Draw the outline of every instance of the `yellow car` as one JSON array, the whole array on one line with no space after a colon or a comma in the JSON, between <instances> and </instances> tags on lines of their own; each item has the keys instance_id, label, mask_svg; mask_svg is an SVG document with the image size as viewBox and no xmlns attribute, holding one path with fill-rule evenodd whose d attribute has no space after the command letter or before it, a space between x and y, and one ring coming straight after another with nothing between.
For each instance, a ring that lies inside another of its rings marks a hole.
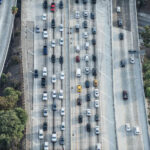
<instances>
[{"instance_id":1,"label":"yellow car","mask_svg":"<svg viewBox=\"0 0 150 150\"><path fill-rule=\"evenodd\" d=\"M82 87L81 85L77 85L77 92L81 93Z\"/></svg>"},{"instance_id":2,"label":"yellow car","mask_svg":"<svg viewBox=\"0 0 150 150\"><path fill-rule=\"evenodd\" d=\"M99 86L98 85L98 81L95 79L94 78L93 85L95 87Z\"/></svg>"}]
</instances>

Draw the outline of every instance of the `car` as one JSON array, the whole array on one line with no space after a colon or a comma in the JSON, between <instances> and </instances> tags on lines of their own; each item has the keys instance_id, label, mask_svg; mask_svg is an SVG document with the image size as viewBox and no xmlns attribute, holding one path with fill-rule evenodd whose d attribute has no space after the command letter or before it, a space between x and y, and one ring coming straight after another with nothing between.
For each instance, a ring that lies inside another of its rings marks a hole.
<instances>
[{"instance_id":1,"label":"car","mask_svg":"<svg viewBox=\"0 0 150 150\"><path fill-rule=\"evenodd\" d=\"M43 110L43 116L46 117L48 116L48 108L46 106Z\"/></svg>"},{"instance_id":2,"label":"car","mask_svg":"<svg viewBox=\"0 0 150 150\"><path fill-rule=\"evenodd\" d=\"M89 55L87 53L84 58L85 62L89 62Z\"/></svg>"},{"instance_id":3,"label":"car","mask_svg":"<svg viewBox=\"0 0 150 150\"><path fill-rule=\"evenodd\" d=\"M85 50L88 50L89 48L89 42L85 42Z\"/></svg>"},{"instance_id":4,"label":"car","mask_svg":"<svg viewBox=\"0 0 150 150\"><path fill-rule=\"evenodd\" d=\"M64 131L65 129L65 122L62 122L60 128L61 131Z\"/></svg>"},{"instance_id":5,"label":"car","mask_svg":"<svg viewBox=\"0 0 150 150\"><path fill-rule=\"evenodd\" d=\"M63 64L63 56L60 56L59 59L59 63L62 64Z\"/></svg>"},{"instance_id":6,"label":"car","mask_svg":"<svg viewBox=\"0 0 150 150\"><path fill-rule=\"evenodd\" d=\"M62 23L61 25L60 23L59 30L61 32L63 32L63 28L64 28Z\"/></svg>"},{"instance_id":7,"label":"car","mask_svg":"<svg viewBox=\"0 0 150 150\"><path fill-rule=\"evenodd\" d=\"M40 28L37 24L35 28L36 33L40 33Z\"/></svg>"},{"instance_id":8,"label":"car","mask_svg":"<svg viewBox=\"0 0 150 150\"><path fill-rule=\"evenodd\" d=\"M98 80L94 79L93 82L93 86L96 87L98 86Z\"/></svg>"},{"instance_id":9,"label":"car","mask_svg":"<svg viewBox=\"0 0 150 150\"><path fill-rule=\"evenodd\" d=\"M44 142L44 150L48 150L48 142Z\"/></svg>"},{"instance_id":10,"label":"car","mask_svg":"<svg viewBox=\"0 0 150 150\"><path fill-rule=\"evenodd\" d=\"M99 96L99 90L98 89L94 89L94 94L95 98L98 98Z\"/></svg>"},{"instance_id":11,"label":"car","mask_svg":"<svg viewBox=\"0 0 150 150\"><path fill-rule=\"evenodd\" d=\"M92 45L96 45L96 39L92 39Z\"/></svg>"},{"instance_id":12,"label":"car","mask_svg":"<svg viewBox=\"0 0 150 150\"><path fill-rule=\"evenodd\" d=\"M38 78L38 70L36 68L34 71L34 77L37 78Z\"/></svg>"},{"instance_id":13,"label":"car","mask_svg":"<svg viewBox=\"0 0 150 150\"><path fill-rule=\"evenodd\" d=\"M135 62L134 55L131 55L129 59L130 64L134 64Z\"/></svg>"},{"instance_id":14,"label":"car","mask_svg":"<svg viewBox=\"0 0 150 150\"><path fill-rule=\"evenodd\" d=\"M0 5L1 5L3 0L0 0Z\"/></svg>"},{"instance_id":15,"label":"car","mask_svg":"<svg viewBox=\"0 0 150 150\"><path fill-rule=\"evenodd\" d=\"M83 119L83 116L80 114L78 117L78 122L81 123L82 123Z\"/></svg>"},{"instance_id":16,"label":"car","mask_svg":"<svg viewBox=\"0 0 150 150\"><path fill-rule=\"evenodd\" d=\"M87 131L87 132L91 132L91 127L90 123L87 123L86 127Z\"/></svg>"},{"instance_id":17,"label":"car","mask_svg":"<svg viewBox=\"0 0 150 150\"><path fill-rule=\"evenodd\" d=\"M81 85L77 85L77 92L80 93L81 93L82 89L82 86Z\"/></svg>"},{"instance_id":18,"label":"car","mask_svg":"<svg viewBox=\"0 0 150 150\"><path fill-rule=\"evenodd\" d=\"M56 3L52 2L50 7L50 11L53 12L55 12L55 4Z\"/></svg>"},{"instance_id":19,"label":"car","mask_svg":"<svg viewBox=\"0 0 150 150\"><path fill-rule=\"evenodd\" d=\"M47 14L45 12L42 16L42 20L45 21L47 20Z\"/></svg>"},{"instance_id":20,"label":"car","mask_svg":"<svg viewBox=\"0 0 150 150\"><path fill-rule=\"evenodd\" d=\"M43 4L43 8L46 9L48 8L48 5L47 0L44 0Z\"/></svg>"},{"instance_id":21,"label":"car","mask_svg":"<svg viewBox=\"0 0 150 150\"><path fill-rule=\"evenodd\" d=\"M129 132L131 131L131 127L130 123L126 123L125 125L125 129L128 133Z\"/></svg>"},{"instance_id":22,"label":"car","mask_svg":"<svg viewBox=\"0 0 150 150\"><path fill-rule=\"evenodd\" d=\"M96 0L91 0L92 5L93 4L96 4Z\"/></svg>"},{"instance_id":23,"label":"car","mask_svg":"<svg viewBox=\"0 0 150 150\"><path fill-rule=\"evenodd\" d=\"M75 11L75 18L78 19L80 18L80 12L79 11Z\"/></svg>"},{"instance_id":24,"label":"car","mask_svg":"<svg viewBox=\"0 0 150 150\"><path fill-rule=\"evenodd\" d=\"M76 62L79 63L80 61L80 56L76 56Z\"/></svg>"},{"instance_id":25,"label":"car","mask_svg":"<svg viewBox=\"0 0 150 150\"><path fill-rule=\"evenodd\" d=\"M63 5L64 7L63 2L62 0L61 0L59 3L59 9L63 9Z\"/></svg>"},{"instance_id":26,"label":"car","mask_svg":"<svg viewBox=\"0 0 150 150\"><path fill-rule=\"evenodd\" d=\"M44 121L43 126L43 131L47 131L47 126L48 126L46 121L45 123Z\"/></svg>"},{"instance_id":27,"label":"car","mask_svg":"<svg viewBox=\"0 0 150 150\"><path fill-rule=\"evenodd\" d=\"M79 78L81 77L81 70L82 69L78 68L76 70L76 77Z\"/></svg>"},{"instance_id":28,"label":"car","mask_svg":"<svg viewBox=\"0 0 150 150\"><path fill-rule=\"evenodd\" d=\"M99 115L97 114L95 114L95 121L98 122L99 120Z\"/></svg>"},{"instance_id":29,"label":"car","mask_svg":"<svg viewBox=\"0 0 150 150\"><path fill-rule=\"evenodd\" d=\"M121 10L120 5L119 7L118 5L116 10L118 14L119 12L120 14Z\"/></svg>"},{"instance_id":30,"label":"car","mask_svg":"<svg viewBox=\"0 0 150 150\"><path fill-rule=\"evenodd\" d=\"M102 150L101 147L102 147L100 143L97 143L96 146L96 150Z\"/></svg>"},{"instance_id":31,"label":"car","mask_svg":"<svg viewBox=\"0 0 150 150\"><path fill-rule=\"evenodd\" d=\"M93 53L92 58L93 62L96 62L96 57Z\"/></svg>"},{"instance_id":32,"label":"car","mask_svg":"<svg viewBox=\"0 0 150 150\"><path fill-rule=\"evenodd\" d=\"M141 132L139 127L137 126L136 125L134 133L135 135L139 135Z\"/></svg>"},{"instance_id":33,"label":"car","mask_svg":"<svg viewBox=\"0 0 150 150\"><path fill-rule=\"evenodd\" d=\"M54 48L56 44L54 39L53 41L52 39L51 43L51 47Z\"/></svg>"},{"instance_id":34,"label":"car","mask_svg":"<svg viewBox=\"0 0 150 150\"><path fill-rule=\"evenodd\" d=\"M52 98L56 98L57 96L56 91L54 90L52 90Z\"/></svg>"},{"instance_id":35,"label":"car","mask_svg":"<svg viewBox=\"0 0 150 150\"><path fill-rule=\"evenodd\" d=\"M128 99L128 95L127 91L123 90L122 95L124 100L127 100Z\"/></svg>"},{"instance_id":36,"label":"car","mask_svg":"<svg viewBox=\"0 0 150 150\"><path fill-rule=\"evenodd\" d=\"M83 23L83 28L88 28L88 22L85 20Z\"/></svg>"},{"instance_id":37,"label":"car","mask_svg":"<svg viewBox=\"0 0 150 150\"><path fill-rule=\"evenodd\" d=\"M90 15L92 20L96 19L95 18L95 13L93 12L92 11Z\"/></svg>"},{"instance_id":38,"label":"car","mask_svg":"<svg viewBox=\"0 0 150 150\"><path fill-rule=\"evenodd\" d=\"M47 67L43 67L43 74L42 72L43 77L46 77L47 75Z\"/></svg>"},{"instance_id":39,"label":"car","mask_svg":"<svg viewBox=\"0 0 150 150\"><path fill-rule=\"evenodd\" d=\"M87 4L87 0L82 0L83 4Z\"/></svg>"},{"instance_id":40,"label":"car","mask_svg":"<svg viewBox=\"0 0 150 150\"><path fill-rule=\"evenodd\" d=\"M52 111L56 111L57 110L57 106L54 102L52 105Z\"/></svg>"},{"instance_id":41,"label":"car","mask_svg":"<svg viewBox=\"0 0 150 150\"><path fill-rule=\"evenodd\" d=\"M79 105L80 106L82 101L81 98L77 98L77 105Z\"/></svg>"},{"instance_id":42,"label":"car","mask_svg":"<svg viewBox=\"0 0 150 150\"><path fill-rule=\"evenodd\" d=\"M42 96L42 100L45 101L47 101L48 97L47 91L44 91Z\"/></svg>"},{"instance_id":43,"label":"car","mask_svg":"<svg viewBox=\"0 0 150 150\"><path fill-rule=\"evenodd\" d=\"M64 77L64 72L61 72L60 75L60 79L63 80L64 80L65 76Z\"/></svg>"},{"instance_id":44,"label":"car","mask_svg":"<svg viewBox=\"0 0 150 150\"><path fill-rule=\"evenodd\" d=\"M93 76L97 76L97 72L96 68L93 68L92 70L92 74Z\"/></svg>"},{"instance_id":45,"label":"car","mask_svg":"<svg viewBox=\"0 0 150 150\"><path fill-rule=\"evenodd\" d=\"M63 90L60 90L59 93L58 97L61 101L63 98Z\"/></svg>"},{"instance_id":46,"label":"car","mask_svg":"<svg viewBox=\"0 0 150 150\"><path fill-rule=\"evenodd\" d=\"M65 114L65 108L61 108L60 113L61 116L64 116Z\"/></svg>"},{"instance_id":47,"label":"car","mask_svg":"<svg viewBox=\"0 0 150 150\"><path fill-rule=\"evenodd\" d=\"M83 34L83 38L87 39L88 37L88 32L84 32Z\"/></svg>"},{"instance_id":48,"label":"car","mask_svg":"<svg viewBox=\"0 0 150 150\"><path fill-rule=\"evenodd\" d=\"M46 86L46 79L47 78L43 77L41 79L41 86L44 87Z\"/></svg>"},{"instance_id":49,"label":"car","mask_svg":"<svg viewBox=\"0 0 150 150\"><path fill-rule=\"evenodd\" d=\"M91 30L93 35L97 34L96 33L96 27L92 27L92 29Z\"/></svg>"},{"instance_id":50,"label":"car","mask_svg":"<svg viewBox=\"0 0 150 150\"><path fill-rule=\"evenodd\" d=\"M87 93L86 96L86 100L89 101L91 100L91 96L90 93Z\"/></svg>"},{"instance_id":51,"label":"car","mask_svg":"<svg viewBox=\"0 0 150 150\"><path fill-rule=\"evenodd\" d=\"M43 133L43 129L39 129L39 139L42 140L44 138Z\"/></svg>"},{"instance_id":52,"label":"car","mask_svg":"<svg viewBox=\"0 0 150 150\"><path fill-rule=\"evenodd\" d=\"M120 61L120 67L125 67L126 65L126 61L124 59Z\"/></svg>"},{"instance_id":53,"label":"car","mask_svg":"<svg viewBox=\"0 0 150 150\"><path fill-rule=\"evenodd\" d=\"M83 17L86 18L87 18L89 14L88 10L84 10L83 13Z\"/></svg>"},{"instance_id":54,"label":"car","mask_svg":"<svg viewBox=\"0 0 150 150\"><path fill-rule=\"evenodd\" d=\"M88 88L90 87L90 83L87 79L85 82L85 87Z\"/></svg>"},{"instance_id":55,"label":"car","mask_svg":"<svg viewBox=\"0 0 150 150\"><path fill-rule=\"evenodd\" d=\"M51 28L55 28L55 19L52 19L51 24Z\"/></svg>"},{"instance_id":56,"label":"car","mask_svg":"<svg viewBox=\"0 0 150 150\"><path fill-rule=\"evenodd\" d=\"M87 109L86 112L86 114L89 118L91 115L91 109Z\"/></svg>"},{"instance_id":57,"label":"car","mask_svg":"<svg viewBox=\"0 0 150 150\"><path fill-rule=\"evenodd\" d=\"M56 75L54 75L56 74L52 75L51 81L52 83L56 83Z\"/></svg>"},{"instance_id":58,"label":"car","mask_svg":"<svg viewBox=\"0 0 150 150\"><path fill-rule=\"evenodd\" d=\"M99 100L95 100L94 103L95 108L99 108Z\"/></svg>"},{"instance_id":59,"label":"car","mask_svg":"<svg viewBox=\"0 0 150 150\"><path fill-rule=\"evenodd\" d=\"M59 140L59 144L62 145L64 145L64 137L62 135Z\"/></svg>"},{"instance_id":60,"label":"car","mask_svg":"<svg viewBox=\"0 0 150 150\"><path fill-rule=\"evenodd\" d=\"M90 68L89 67L85 67L85 73L87 76L90 72Z\"/></svg>"},{"instance_id":61,"label":"car","mask_svg":"<svg viewBox=\"0 0 150 150\"><path fill-rule=\"evenodd\" d=\"M75 4L76 2L78 5L79 1L80 0L75 0Z\"/></svg>"},{"instance_id":62,"label":"car","mask_svg":"<svg viewBox=\"0 0 150 150\"><path fill-rule=\"evenodd\" d=\"M47 49L47 45L44 45L43 48L43 55L47 55L48 53Z\"/></svg>"},{"instance_id":63,"label":"car","mask_svg":"<svg viewBox=\"0 0 150 150\"><path fill-rule=\"evenodd\" d=\"M118 27L122 27L123 26L122 19L118 19L117 21Z\"/></svg>"},{"instance_id":64,"label":"car","mask_svg":"<svg viewBox=\"0 0 150 150\"><path fill-rule=\"evenodd\" d=\"M54 63L55 63L55 55L53 53L51 57L51 62Z\"/></svg>"},{"instance_id":65,"label":"car","mask_svg":"<svg viewBox=\"0 0 150 150\"><path fill-rule=\"evenodd\" d=\"M78 54L80 51L80 46L78 44L75 48L75 50Z\"/></svg>"},{"instance_id":66,"label":"car","mask_svg":"<svg viewBox=\"0 0 150 150\"><path fill-rule=\"evenodd\" d=\"M75 26L75 31L78 32L79 32L80 26L81 25L77 24Z\"/></svg>"},{"instance_id":67,"label":"car","mask_svg":"<svg viewBox=\"0 0 150 150\"><path fill-rule=\"evenodd\" d=\"M46 39L48 38L48 34L47 29L43 29L43 38Z\"/></svg>"},{"instance_id":68,"label":"car","mask_svg":"<svg viewBox=\"0 0 150 150\"><path fill-rule=\"evenodd\" d=\"M96 126L95 129L95 134L98 135L100 134L100 131L99 126Z\"/></svg>"},{"instance_id":69,"label":"car","mask_svg":"<svg viewBox=\"0 0 150 150\"><path fill-rule=\"evenodd\" d=\"M56 132L53 132L51 138L52 143L58 142L57 141L57 136Z\"/></svg>"},{"instance_id":70,"label":"car","mask_svg":"<svg viewBox=\"0 0 150 150\"><path fill-rule=\"evenodd\" d=\"M63 43L63 38L60 38L59 42L60 46L63 46L64 42Z\"/></svg>"},{"instance_id":71,"label":"car","mask_svg":"<svg viewBox=\"0 0 150 150\"><path fill-rule=\"evenodd\" d=\"M123 33L119 33L119 39L122 40L124 39L124 34Z\"/></svg>"}]
</instances>

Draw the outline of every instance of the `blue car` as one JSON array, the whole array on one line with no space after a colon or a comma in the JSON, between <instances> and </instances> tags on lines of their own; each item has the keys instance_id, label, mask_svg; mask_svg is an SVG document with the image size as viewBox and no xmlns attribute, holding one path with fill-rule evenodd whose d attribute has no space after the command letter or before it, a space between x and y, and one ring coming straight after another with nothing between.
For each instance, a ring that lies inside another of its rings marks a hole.
<instances>
[{"instance_id":1,"label":"blue car","mask_svg":"<svg viewBox=\"0 0 150 150\"><path fill-rule=\"evenodd\" d=\"M2 4L2 0L0 0L0 4Z\"/></svg>"}]
</instances>

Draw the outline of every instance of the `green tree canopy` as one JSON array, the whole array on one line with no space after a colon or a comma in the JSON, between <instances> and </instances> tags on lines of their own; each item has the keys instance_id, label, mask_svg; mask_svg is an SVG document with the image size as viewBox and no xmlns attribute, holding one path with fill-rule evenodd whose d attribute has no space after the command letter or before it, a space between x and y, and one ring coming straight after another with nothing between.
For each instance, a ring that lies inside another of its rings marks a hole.
<instances>
[{"instance_id":1,"label":"green tree canopy","mask_svg":"<svg viewBox=\"0 0 150 150\"><path fill-rule=\"evenodd\" d=\"M142 36L145 47L146 47L150 48L150 26L145 26L144 28L145 30L141 33L141 37Z\"/></svg>"}]
</instances>

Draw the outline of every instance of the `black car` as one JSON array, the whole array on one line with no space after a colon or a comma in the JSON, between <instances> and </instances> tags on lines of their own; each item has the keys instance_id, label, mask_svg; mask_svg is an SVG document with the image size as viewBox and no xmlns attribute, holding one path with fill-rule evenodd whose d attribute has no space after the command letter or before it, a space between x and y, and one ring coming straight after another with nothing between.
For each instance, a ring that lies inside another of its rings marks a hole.
<instances>
[{"instance_id":1,"label":"black car","mask_svg":"<svg viewBox=\"0 0 150 150\"><path fill-rule=\"evenodd\" d=\"M75 4L76 2L78 5L79 1L80 0L75 0Z\"/></svg>"},{"instance_id":2,"label":"black car","mask_svg":"<svg viewBox=\"0 0 150 150\"><path fill-rule=\"evenodd\" d=\"M47 131L47 122L44 122L43 125L43 130L46 131Z\"/></svg>"},{"instance_id":3,"label":"black car","mask_svg":"<svg viewBox=\"0 0 150 150\"><path fill-rule=\"evenodd\" d=\"M55 28L55 21L56 20L52 19L51 24L51 28Z\"/></svg>"},{"instance_id":4,"label":"black car","mask_svg":"<svg viewBox=\"0 0 150 150\"><path fill-rule=\"evenodd\" d=\"M96 56L94 55L92 55L92 59L95 63L96 61Z\"/></svg>"},{"instance_id":5,"label":"black car","mask_svg":"<svg viewBox=\"0 0 150 150\"><path fill-rule=\"evenodd\" d=\"M92 70L92 74L93 76L97 76L97 73L96 68L93 68Z\"/></svg>"},{"instance_id":6,"label":"black car","mask_svg":"<svg viewBox=\"0 0 150 150\"><path fill-rule=\"evenodd\" d=\"M119 39L122 40L124 39L124 34L122 33L119 34Z\"/></svg>"},{"instance_id":7,"label":"black car","mask_svg":"<svg viewBox=\"0 0 150 150\"><path fill-rule=\"evenodd\" d=\"M95 120L96 122L99 121L99 115L97 114L95 114Z\"/></svg>"},{"instance_id":8,"label":"black car","mask_svg":"<svg viewBox=\"0 0 150 150\"><path fill-rule=\"evenodd\" d=\"M85 87L88 88L90 87L90 83L87 79L85 82Z\"/></svg>"},{"instance_id":9,"label":"black car","mask_svg":"<svg viewBox=\"0 0 150 150\"><path fill-rule=\"evenodd\" d=\"M34 77L37 78L38 78L38 70L36 68L34 71Z\"/></svg>"},{"instance_id":10,"label":"black car","mask_svg":"<svg viewBox=\"0 0 150 150\"><path fill-rule=\"evenodd\" d=\"M83 4L87 4L87 0L83 0Z\"/></svg>"},{"instance_id":11,"label":"black car","mask_svg":"<svg viewBox=\"0 0 150 150\"><path fill-rule=\"evenodd\" d=\"M75 27L75 31L78 32L79 32L80 27L79 24L76 24Z\"/></svg>"},{"instance_id":12,"label":"black car","mask_svg":"<svg viewBox=\"0 0 150 150\"><path fill-rule=\"evenodd\" d=\"M82 102L81 98L77 98L77 105L81 106L79 105L81 105L81 100Z\"/></svg>"},{"instance_id":13,"label":"black car","mask_svg":"<svg viewBox=\"0 0 150 150\"><path fill-rule=\"evenodd\" d=\"M78 122L81 123L82 123L83 119L83 116L80 114L78 117Z\"/></svg>"},{"instance_id":14,"label":"black car","mask_svg":"<svg viewBox=\"0 0 150 150\"><path fill-rule=\"evenodd\" d=\"M47 45L44 45L43 48L43 55L47 55L48 54L47 51L48 53L47 49Z\"/></svg>"},{"instance_id":15,"label":"black car","mask_svg":"<svg viewBox=\"0 0 150 150\"><path fill-rule=\"evenodd\" d=\"M84 21L83 23L83 27L86 28L88 28L88 24L87 21Z\"/></svg>"},{"instance_id":16,"label":"black car","mask_svg":"<svg viewBox=\"0 0 150 150\"><path fill-rule=\"evenodd\" d=\"M93 12L91 12L90 16L93 21L95 18L95 13Z\"/></svg>"},{"instance_id":17,"label":"black car","mask_svg":"<svg viewBox=\"0 0 150 150\"><path fill-rule=\"evenodd\" d=\"M45 0L43 3L43 8L46 9L48 8L48 5L47 0Z\"/></svg>"},{"instance_id":18,"label":"black car","mask_svg":"<svg viewBox=\"0 0 150 150\"><path fill-rule=\"evenodd\" d=\"M127 91L124 90L122 93L123 99L126 100L128 99L128 95Z\"/></svg>"},{"instance_id":19,"label":"black car","mask_svg":"<svg viewBox=\"0 0 150 150\"><path fill-rule=\"evenodd\" d=\"M59 4L59 8L62 9L63 9L63 1L60 1Z\"/></svg>"},{"instance_id":20,"label":"black car","mask_svg":"<svg viewBox=\"0 0 150 150\"><path fill-rule=\"evenodd\" d=\"M87 123L86 128L88 133L89 132L91 131L91 127L90 123Z\"/></svg>"},{"instance_id":21,"label":"black car","mask_svg":"<svg viewBox=\"0 0 150 150\"><path fill-rule=\"evenodd\" d=\"M122 23L123 24L121 19L118 19L117 21L118 27L122 27Z\"/></svg>"},{"instance_id":22,"label":"black car","mask_svg":"<svg viewBox=\"0 0 150 150\"><path fill-rule=\"evenodd\" d=\"M121 60L120 62L120 66L123 67L125 67L126 63L125 60Z\"/></svg>"},{"instance_id":23,"label":"black car","mask_svg":"<svg viewBox=\"0 0 150 150\"><path fill-rule=\"evenodd\" d=\"M92 34L95 35L96 33L96 27L92 27Z\"/></svg>"},{"instance_id":24,"label":"black car","mask_svg":"<svg viewBox=\"0 0 150 150\"><path fill-rule=\"evenodd\" d=\"M59 144L62 145L64 145L64 137L62 135L59 140Z\"/></svg>"},{"instance_id":25,"label":"black car","mask_svg":"<svg viewBox=\"0 0 150 150\"><path fill-rule=\"evenodd\" d=\"M53 103L52 106L52 110L55 111L57 110L57 107L55 103Z\"/></svg>"},{"instance_id":26,"label":"black car","mask_svg":"<svg viewBox=\"0 0 150 150\"><path fill-rule=\"evenodd\" d=\"M44 87L46 86L46 78L42 77L44 78L41 78L41 86Z\"/></svg>"},{"instance_id":27,"label":"black car","mask_svg":"<svg viewBox=\"0 0 150 150\"><path fill-rule=\"evenodd\" d=\"M96 0L91 0L92 5L93 4L96 4Z\"/></svg>"},{"instance_id":28,"label":"black car","mask_svg":"<svg viewBox=\"0 0 150 150\"><path fill-rule=\"evenodd\" d=\"M86 99L88 101L92 100L91 99L91 95L88 93L87 92Z\"/></svg>"},{"instance_id":29,"label":"black car","mask_svg":"<svg viewBox=\"0 0 150 150\"><path fill-rule=\"evenodd\" d=\"M63 64L63 56L60 56L59 59L59 63L62 64Z\"/></svg>"},{"instance_id":30,"label":"black car","mask_svg":"<svg viewBox=\"0 0 150 150\"><path fill-rule=\"evenodd\" d=\"M96 39L92 39L92 45L96 45Z\"/></svg>"},{"instance_id":31,"label":"black car","mask_svg":"<svg viewBox=\"0 0 150 150\"><path fill-rule=\"evenodd\" d=\"M56 59L54 54L52 54L51 58L51 62L54 63L55 63L55 59Z\"/></svg>"}]
</instances>

